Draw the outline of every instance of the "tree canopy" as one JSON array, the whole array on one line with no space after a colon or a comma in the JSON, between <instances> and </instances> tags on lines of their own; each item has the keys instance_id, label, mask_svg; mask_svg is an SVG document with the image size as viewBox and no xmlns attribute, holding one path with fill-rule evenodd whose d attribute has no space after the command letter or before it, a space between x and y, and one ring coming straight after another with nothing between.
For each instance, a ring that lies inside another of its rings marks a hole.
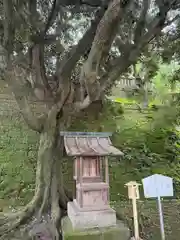
<instances>
[{"instance_id":1,"label":"tree canopy","mask_svg":"<svg viewBox=\"0 0 180 240\"><path fill-rule=\"evenodd\" d=\"M17 78L20 79L18 71L23 72L27 76L20 80L24 83L20 87L26 88L26 92L33 95L40 100L45 102L50 110L54 103L59 104L59 110L66 107L68 101L72 103L73 112L79 111L87 107L94 101L98 100L103 95L104 91L112 85L122 73L126 72L129 66L136 62L138 58L145 49L147 44L151 42L154 38L160 38L165 33L161 32L168 26L176 32L176 28L172 23L176 24L179 14L178 10L179 6L179 1L89 1L9 1L1 2L2 19L1 22L1 38L6 54L9 63L16 65L16 71L12 73L19 76L13 76L13 86L17 88L18 83L16 84ZM23 103L27 99L27 94L23 94L20 103L17 91L14 91L21 108L24 108ZM33 128L40 130L42 126L38 125L36 121L31 119L28 123L32 122ZM74 74L77 67L80 67L79 74ZM24 118L28 121L28 116ZM79 41L75 40L79 37Z\"/></svg>"}]
</instances>

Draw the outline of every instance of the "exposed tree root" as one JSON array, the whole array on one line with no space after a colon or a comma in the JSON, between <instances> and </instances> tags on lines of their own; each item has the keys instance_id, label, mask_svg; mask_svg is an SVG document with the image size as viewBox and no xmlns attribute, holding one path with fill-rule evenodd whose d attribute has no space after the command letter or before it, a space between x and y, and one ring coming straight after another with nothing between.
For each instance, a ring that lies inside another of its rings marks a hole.
<instances>
[{"instance_id":1,"label":"exposed tree root","mask_svg":"<svg viewBox=\"0 0 180 240\"><path fill-rule=\"evenodd\" d=\"M10 233L23 228L29 230L31 236L36 236L36 234L40 234L42 236L51 236L46 239L59 240L61 234L61 230L60 221L62 216L66 213L67 207L67 203L69 200L69 192L65 189L63 184L62 163L60 157L60 152L63 152L63 146L59 140L58 126L54 126L56 124L56 120L53 126L51 126L47 125L47 133L45 130L40 136L40 141L38 155L36 177L36 186L35 193L34 197L30 203L21 211L9 216L3 216L2 220L0 223L0 240L5 239L7 240ZM43 224L45 227L41 228ZM49 232L47 234L47 227Z\"/></svg>"},{"instance_id":2,"label":"exposed tree root","mask_svg":"<svg viewBox=\"0 0 180 240\"><path fill-rule=\"evenodd\" d=\"M3 214L5 215L1 217L0 224L0 239L7 239L6 236L11 232L15 230L21 226L22 225L27 223L32 217L33 216L40 205L42 200L42 194L43 192L41 175L42 169L42 165L41 165L38 160L37 176L39 177L37 182L35 183L37 184L34 197L30 203L26 205L24 209L15 213Z\"/></svg>"},{"instance_id":3,"label":"exposed tree root","mask_svg":"<svg viewBox=\"0 0 180 240\"><path fill-rule=\"evenodd\" d=\"M57 190L54 194L53 192L52 198L51 209L51 218L54 229L53 228L54 236L54 240L59 240L60 234L60 226L61 214L61 210L59 206L59 197L57 193Z\"/></svg>"},{"instance_id":4,"label":"exposed tree root","mask_svg":"<svg viewBox=\"0 0 180 240\"><path fill-rule=\"evenodd\" d=\"M43 213L40 217L38 208L39 208L39 201L28 204L18 217L11 219L6 218L6 221L4 221L0 228L0 240L6 239L7 240L8 239L8 235L25 225L32 222L34 216L36 217L37 215L37 220L38 222L36 228L36 229L33 234L36 234L37 231L41 232L42 230L38 228L38 224L42 223L43 216ZM51 199L51 204L50 215L47 224L52 227L50 227L49 230L53 240L59 240L60 238L61 233L60 228L60 222L61 218L64 214L64 210L63 208L61 212L61 209L59 205L59 192L55 190L52 194ZM46 214L47 216L48 209L46 209ZM45 233L41 233L42 235Z\"/></svg>"},{"instance_id":5,"label":"exposed tree root","mask_svg":"<svg viewBox=\"0 0 180 240\"><path fill-rule=\"evenodd\" d=\"M31 233L33 236L37 234L44 235L42 236L49 234L50 238L54 240L59 240L61 235L61 228L60 224L61 217L66 214L67 207L67 203L69 199L65 193L63 186L60 181L59 176L57 173L57 167L55 163L52 171L50 184L44 188L39 188L36 192L34 197L32 201L20 212L19 212L9 219L8 216L4 217L0 227L0 240L5 239L7 240L9 235L14 232L20 228L24 227L29 229L29 224L33 221L33 217L35 217L37 221L33 225ZM41 224L47 224L49 228L47 234L47 226L42 229ZM43 223L44 215L48 223Z\"/></svg>"},{"instance_id":6,"label":"exposed tree root","mask_svg":"<svg viewBox=\"0 0 180 240\"><path fill-rule=\"evenodd\" d=\"M28 220L32 218L32 217L39 205L41 200L41 195L39 191L34 197L30 203L20 212L19 212L11 217L6 217L6 220L1 224L0 231L0 239L4 239L4 238L8 233L13 231L19 227L21 225L25 224Z\"/></svg>"},{"instance_id":7,"label":"exposed tree root","mask_svg":"<svg viewBox=\"0 0 180 240\"><path fill-rule=\"evenodd\" d=\"M17 220L17 218L22 219L21 221L23 222L23 219L25 219L25 216L29 215L28 216L34 215L33 214L35 210L38 206L40 203L40 201L41 199L39 195L38 198L36 198L34 197L31 202L27 205L26 206L24 209L12 215L12 218L10 214L10 217L6 217L6 220L12 220L16 218Z\"/></svg>"}]
</instances>

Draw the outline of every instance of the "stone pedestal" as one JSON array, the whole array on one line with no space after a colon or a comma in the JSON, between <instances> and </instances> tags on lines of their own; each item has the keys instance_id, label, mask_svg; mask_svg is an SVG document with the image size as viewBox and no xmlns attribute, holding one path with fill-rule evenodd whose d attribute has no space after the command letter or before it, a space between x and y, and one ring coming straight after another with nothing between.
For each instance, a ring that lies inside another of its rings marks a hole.
<instances>
[{"instance_id":1,"label":"stone pedestal","mask_svg":"<svg viewBox=\"0 0 180 240\"><path fill-rule=\"evenodd\" d=\"M62 232L63 240L129 240L130 238L130 232L128 228L120 221L119 222L118 220L116 225L111 227L97 228L90 229L84 230L74 230L73 226L72 228L71 220L68 218L70 217L65 217L64 219L63 217L61 224L62 228Z\"/></svg>"},{"instance_id":2,"label":"stone pedestal","mask_svg":"<svg viewBox=\"0 0 180 240\"><path fill-rule=\"evenodd\" d=\"M78 230L87 229L106 227L112 226L116 226L116 214L114 210L109 207L109 209L94 211L83 211L78 208L78 206L75 201L73 202L69 202L68 205L68 215L71 221L72 225L73 228Z\"/></svg>"}]
</instances>

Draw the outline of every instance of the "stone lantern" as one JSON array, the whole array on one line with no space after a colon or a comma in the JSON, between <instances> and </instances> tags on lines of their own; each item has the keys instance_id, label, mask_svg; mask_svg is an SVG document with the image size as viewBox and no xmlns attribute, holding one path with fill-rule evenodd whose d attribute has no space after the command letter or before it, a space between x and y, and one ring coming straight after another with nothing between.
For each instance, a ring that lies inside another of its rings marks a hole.
<instances>
[{"instance_id":1,"label":"stone lantern","mask_svg":"<svg viewBox=\"0 0 180 240\"><path fill-rule=\"evenodd\" d=\"M121 156L124 154L122 152L113 146L109 138L110 134L108 133L96 133L64 132L60 134L64 136L64 143L66 152L68 156L74 157L74 179L76 182L76 197L73 201L68 203L68 216L71 221L72 225L74 229L88 229L97 227L101 227L116 226L116 215L114 210L110 208L109 201L109 184L108 161L108 156Z\"/></svg>"}]
</instances>

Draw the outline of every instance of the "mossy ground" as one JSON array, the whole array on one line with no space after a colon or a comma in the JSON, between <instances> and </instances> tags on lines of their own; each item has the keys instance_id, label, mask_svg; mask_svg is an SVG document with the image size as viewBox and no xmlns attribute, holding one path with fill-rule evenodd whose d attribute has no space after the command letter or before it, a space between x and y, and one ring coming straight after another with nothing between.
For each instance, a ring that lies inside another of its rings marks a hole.
<instances>
[{"instance_id":1,"label":"mossy ground","mask_svg":"<svg viewBox=\"0 0 180 240\"><path fill-rule=\"evenodd\" d=\"M86 231L74 231L72 228L72 226L69 218L67 217L66 217L62 219L62 226L63 236L63 240L110 240L108 239L115 240L128 240L130 234L128 228L126 227L120 222L117 223L117 227L101 228L102 229L99 228Z\"/></svg>"},{"instance_id":2,"label":"mossy ground","mask_svg":"<svg viewBox=\"0 0 180 240\"><path fill-rule=\"evenodd\" d=\"M163 138L158 139L153 137L154 132L149 130L152 126L151 113L146 113L142 114L137 111L128 110L124 115L116 118L118 126L113 137L113 143L121 149L125 154L125 159L110 159L110 166L111 198L113 204L122 214L123 218L127 220L128 224L132 227L132 219L131 203L127 203L127 189L123 187L125 183L131 180L136 180L140 181L143 177L155 172L168 173L174 174L174 172L170 172L166 159L161 158L159 151L160 149L164 150L164 145ZM29 130L22 118L14 101L2 97L0 107L0 169L1 173L0 182L0 210L5 211L9 208L14 209L24 205L30 200L33 195L35 179L35 172L38 143L38 135L34 132ZM155 203L149 201L141 206L140 215L142 223L142 232L144 235L144 239L152 239L159 240L159 221L158 212ZM179 203L169 202L164 205L165 222L166 230L169 240L177 240L177 236L180 235L179 224L180 219L179 214ZM72 188L72 159L64 163L64 177L70 189ZM102 121L100 124L109 131L113 130L115 124L110 124L106 127L106 123ZM151 237L151 235L157 235L157 239ZM176 177L180 176L176 170ZM150 155L147 146L151 150ZM148 129L149 135L145 133ZM89 128L93 127L90 123Z\"/></svg>"},{"instance_id":3,"label":"mossy ground","mask_svg":"<svg viewBox=\"0 0 180 240\"><path fill-rule=\"evenodd\" d=\"M143 240L159 240L161 239L160 228L159 216L158 207L156 200L148 200L144 201L138 201L138 207L139 229ZM164 215L164 219L165 231L166 239L171 240L178 240L180 235L180 201L178 200L169 200L167 199L162 201L162 206ZM116 208L118 212L120 212L124 219L124 221L133 231L133 223L132 219L133 215L132 210L132 205L131 201L127 201L123 202L116 203Z\"/></svg>"}]
</instances>

